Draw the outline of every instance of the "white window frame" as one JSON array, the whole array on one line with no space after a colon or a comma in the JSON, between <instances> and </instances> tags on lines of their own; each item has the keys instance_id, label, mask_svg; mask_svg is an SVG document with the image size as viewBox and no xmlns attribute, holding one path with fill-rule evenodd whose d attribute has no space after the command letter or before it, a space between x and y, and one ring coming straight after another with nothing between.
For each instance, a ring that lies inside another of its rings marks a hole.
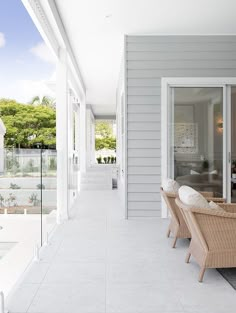
<instances>
[{"instance_id":1,"label":"white window frame","mask_svg":"<svg viewBox=\"0 0 236 313\"><path fill-rule=\"evenodd\" d=\"M229 112L231 111L230 93L230 89L232 85L236 85L236 77L166 77L161 79L161 176L162 180L167 179L168 161L168 105L170 90L171 87L219 87L223 88L223 114L224 124L228 126L224 128L223 135L223 167L224 171L223 176L223 180L225 181L230 179L231 163L231 157L230 159L231 151L231 117ZM224 186L223 194L225 198L230 199L230 191L228 187L229 185L229 180ZM168 213L167 208L164 202L162 200L162 217L164 218L168 217ZM227 111L226 106L230 106Z\"/></svg>"}]
</instances>

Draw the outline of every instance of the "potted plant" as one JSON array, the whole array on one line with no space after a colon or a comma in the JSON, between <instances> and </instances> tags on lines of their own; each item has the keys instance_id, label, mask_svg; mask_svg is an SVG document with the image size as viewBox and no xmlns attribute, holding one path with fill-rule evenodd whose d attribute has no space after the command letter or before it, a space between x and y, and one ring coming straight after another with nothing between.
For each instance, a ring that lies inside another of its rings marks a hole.
<instances>
[{"instance_id":1,"label":"potted plant","mask_svg":"<svg viewBox=\"0 0 236 313\"><path fill-rule=\"evenodd\" d=\"M39 204L40 201L38 199L38 195L36 193L32 193L30 197L29 198L29 203L30 203L34 206L40 205Z\"/></svg>"},{"instance_id":2,"label":"potted plant","mask_svg":"<svg viewBox=\"0 0 236 313\"><path fill-rule=\"evenodd\" d=\"M96 158L99 165L100 164L102 163L102 157L100 156Z\"/></svg>"},{"instance_id":3,"label":"potted plant","mask_svg":"<svg viewBox=\"0 0 236 313\"><path fill-rule=\"evenodd\" d=\"M16 196L14 194L10 193L9 192L9 196L6 200L6 202L8 207L13 206L17 206L16 200Z\"/></svg>"},{"instance_id":4,"label":"potted plant","mask_svg":"<svg viewBox=\"0 0 236 313\"><path fill-rule=\"evenodd\" d=\"M4 205L4 198L0 193L0 207L3 207Z\"/></svg>"}]
</instances>

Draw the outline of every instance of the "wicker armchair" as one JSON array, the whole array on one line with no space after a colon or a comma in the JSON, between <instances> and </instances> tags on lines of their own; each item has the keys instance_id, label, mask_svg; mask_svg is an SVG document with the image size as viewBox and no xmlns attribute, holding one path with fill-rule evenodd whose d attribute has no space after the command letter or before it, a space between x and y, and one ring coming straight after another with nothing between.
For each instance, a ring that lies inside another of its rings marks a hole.
<instances>
[{"instance_id":1,"label":"wicker armchair","mask_svg":"<svg viewBox=\"0 0 236 313\"><path fill-rule=\"evenodd\" d=\"M177 198L176 203L179 208L183 210L189 226L192 238L190 244L186 258L186 263L189 263L191 255L195 258L200 267L199 282L202 282L206 268L217 268L236 267L236 204L219 204L225 211L214 210L210 209L203 209L191 207L184 204Z\"/></svg>"},{"instance_id":2,"label":"wicker armchair","mask_svg":"<svg viewBox=\"0 0 236 313\"><path fill-rule=\"evenodd\" d=\"M176 244L178 238L191 238L191 235L185 220L185 217L179 209L175 202L175 200L178 195L174 193L168 193L164 191L162 187L161 186L160 191L160 192L170 212L171 218L169 226L167 232L167 237L169 237L171 232L173 234L174 238L173 245L172 243L172 248L175 248Z\"/></svg>"},{"instance_id":3,"label":"wicker armchair","mask_svg":"<svg viewBox=\"0 0 236 313\"><path fill-rule=\"evenodd\" d=\"M165 202L168 209L169 209L171 217L170 223L167 232L167 237L169 237L171 232L173 234L174 238L173 245L172 243L172 248L175 248L176 244L178 238L191 238L191 235L188 226L188 222L185 217L185 215L181 211L177 205L176 206L175 200L178 195L174 193L169 193L164 191L162 187L161 186L160 191L160 192ZM213 192L201 192L202 195L209 201L213 201L218 203L222 202L222 204L226 200L222 198L215 198Z\"/></svg>"}]
</instances>

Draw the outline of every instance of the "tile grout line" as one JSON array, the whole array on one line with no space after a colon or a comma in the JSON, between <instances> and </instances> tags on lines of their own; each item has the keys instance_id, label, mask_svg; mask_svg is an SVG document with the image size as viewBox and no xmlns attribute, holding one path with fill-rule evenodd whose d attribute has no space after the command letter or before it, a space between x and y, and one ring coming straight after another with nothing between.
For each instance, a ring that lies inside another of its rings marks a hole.
<instances>
[{"instance_id":1,"label":"tile grout line","mask_svg":"<svg viewBox=\"0 0 236 313\"><path fill-rule=\"evenodd\" d=\"M52 260L49 262L49 266L47 270L46 271L45 276L44 274L42 281L37 285L39 285L37 289L37 290L32 298L32 300L31 300L26 312L27 313L28 313L31 306L39 290L42 285L45 278L48 272L52 265ZM54 254L53 255L52 259L55 259L54 258L62 244L63 240L62 239L56 250ZM45 262L41 262L42 265ZM55 237L55 232L54 235Z\"/></svg>"}]
</instances>

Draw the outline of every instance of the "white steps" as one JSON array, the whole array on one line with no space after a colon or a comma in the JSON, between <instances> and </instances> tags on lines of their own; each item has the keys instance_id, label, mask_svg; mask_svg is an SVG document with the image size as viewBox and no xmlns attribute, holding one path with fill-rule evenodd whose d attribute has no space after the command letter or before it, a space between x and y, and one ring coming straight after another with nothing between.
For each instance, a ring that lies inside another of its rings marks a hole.
<instances>
[{"instance_id":1,"label":"white steps","mask_svg":"<svg viewBox=\"0 0 236 313\"><path fill-rule=\"evenodd\" d=\"M112 171L110 168L100 167L92 167L88 169L86 173L82 173L81 178L81 184L80 189L83 190L111 190L112 188Z\"/></svg>"}]
</instances>

